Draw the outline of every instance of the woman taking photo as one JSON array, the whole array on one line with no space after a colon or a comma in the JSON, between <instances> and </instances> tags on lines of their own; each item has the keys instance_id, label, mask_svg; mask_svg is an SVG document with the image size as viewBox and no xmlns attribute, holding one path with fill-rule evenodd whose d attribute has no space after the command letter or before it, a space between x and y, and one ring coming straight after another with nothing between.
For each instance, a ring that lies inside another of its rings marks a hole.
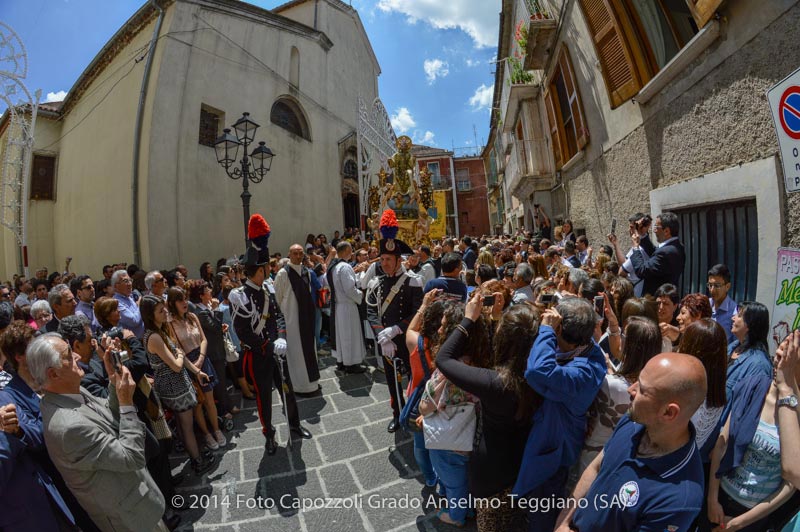
<instances>
[{"instance_id":1,"label":"woman taking photo","mask_svg":"<svg viewBox=\"0 0 800 532\"><path fill-rule=\"evenodd\" d=\"M226 445L227 440L219 428L217 408L214 399L213 390L219 381L210 360L207 356L208 343L196 315L188 311L188 303L183 289L173 287L168 290L168 306L170 315L169 328L178 345L192 364L203 371L207 377L204 381L198 379L199 387L198 394L202 392L194 411L197 424L204 436L205 443L209 449L215 450ZM207 427L210 422L211 428Z\"/></svg>"},{"instance_id":2,"label":"woman taking photo","mask_svg":"<svg viewBox=\"0 0 800 532\"><path fill-rule=\"evenodd\" d=\"M172 411L177 420L181 439L192 461L192 469L199 475L211 468L215 460L213 456L207 457L201 454L195 436L193 425L193 410L197 403L195 391L190 379L189 372L203 381L208 381L208 376L197 367L186 359L185 355L175 344L167 322L167 311L164 301L159 297L148 295L142 298L140 309L145 327L145 333L143 339L148 359L154 371L154 388L164 406Z\"/></svg>"},{"instance_id":3,"label":"woman taking photo","mask_svg":"<svg viewBox=\"0 0 800 532\"><path fill-rule=\"evenodd\" d=\"M681 301L679 312L676 319L678 324L677 327L665 324L661 326L662 331L662 335L669 339L673 345L677 345L680 341L681 336L689 325L703 318L711 318L712 311L708 296L698 293L687 294Z\"/></svg>"},{"instance_id":4,"label":"woman taking photo","mask_svg":"<svg viewBox=\"0 0 800 532\"><path fill-rule=\"evenodd\" d=\"M514 505L509 495L517 477L538 398L524 377L529 352L537 335L539 322L537 311L530 305L524 304L512 306L502 316L497 327L489 368L475 367L465 360L474 336L480 336L483 325L483 295L478 291L468 302L463 320L450 333L436 355L437 368L453 385L477 397L481 405L482 436L474 449L468 465L468 478L469 492L475 497L499 500L500 504L480 505L477 509L478 529L482 531L526 530L527 510Z\"/></svg>"}]
</instances>

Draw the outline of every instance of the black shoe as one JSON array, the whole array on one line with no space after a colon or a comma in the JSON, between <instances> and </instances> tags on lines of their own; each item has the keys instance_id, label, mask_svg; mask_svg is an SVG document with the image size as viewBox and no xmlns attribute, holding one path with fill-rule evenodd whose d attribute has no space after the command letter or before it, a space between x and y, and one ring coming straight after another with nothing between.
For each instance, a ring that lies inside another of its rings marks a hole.
<instances>
[{"instance_id":1,"label":"black shoe","mask_svg":"<svg viewBox=\"0 0 800 532\"><path fill-rule=\"evenodd\" d=\"M181 484L185 478L185 476L183 473L179 473L171 477L171 483L173 486L177 486Z\"/></svg>"},{"instance_id":2,"label":"black shoe","mask_svg":"<svg viewBox=\"0 0 800 532\"><path fill-rule=\"evenodd\" d=\"M364 373L368 370L365 367L359 364L355 364L355 365L344 366L344 371L348 374L359 374Z\"/></svg>"},{"instance_id":3,"label":"black shoe","mask_svg":"<svg viewBox=\"0 0 800 532\"><path fill-rule=\"evenodd\" d=\"M397 418L393 418L393 419L390 423L387 428L388 433L393 433L397 431L400 427L400 424L398 419Z\"/></svg>"},{"instance_id":4,"label":"black shoe","mask_svg":"<svg viewBox=\"0 0 800 532\"><path fill-rule=\"evenodd\" d=\"M166 511L162 518L166 526L170 531L174 531L179 527L181 523L181 519L180 515L170 510Z\"/></svg>"},{"instance_id":5,"label":"black shoe","mask_svg":"<svg viewBox=\"0 0 800 532\"><path fill-rule=\"evenodd\" d=\"M337 371L346 371L346 367L343 363L339 362L338 362L336 367Z\"/></svg>"},{"instance_id":6,"label":"black shoe","mask_svg":"<svg viewBox=\"0 0 800 532\"><path fill-rule=\"evenodd\" d=\"M304 439L312 439L312 434L308 430L301 426L296 427L291 427L290 432Z\"/></svg>"},{"instance_id":7,"label":"black shoe","mask_svg":"<svg viewBox=\"0 0 800 532\"><path fill-rule=\"evenodd\" d=\"M268 455L270 456L274 455L277 451L278 446L274 434L266 436L266 440L265 447Z\"/></svg>"},{"instance_id":8,"label":"black shoe","mask_svg":"<svg viewBox=\"0 0 800 532\"><path fill-rule=\"evenodd\" d=\"M213 455L209 458L203 455L199 458L192 461L192 467L194 471L198 476L206 472L214 466L216 459Z\"/></svg>"}]
</instances>

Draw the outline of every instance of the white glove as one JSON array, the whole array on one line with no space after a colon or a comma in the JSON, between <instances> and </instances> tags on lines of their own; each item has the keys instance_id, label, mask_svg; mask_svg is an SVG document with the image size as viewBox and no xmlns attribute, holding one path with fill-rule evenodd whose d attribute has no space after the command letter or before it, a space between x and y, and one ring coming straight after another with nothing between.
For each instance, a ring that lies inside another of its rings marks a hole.
<instances>
[{"instance_id":1,"label":"white glove","mask_svg":"<svg viewBox=\"0 0 800 532\"><path fill-rule=\"evenodd\" d=\"M287 352L287 344L286 340L282 338L279 338L274 341L274 353L279 356L285 355Z\"/></svg>"},{"instance_id":2,"label":"white glove","mask_svg":"<svg viewBox=\"0 0 800 532\"><path fill-rule=\"evenodd\" d=\"M402 333L402 331L399 326L395 325L395 326L385 328L379 332L377 340L379 344L384 344L391 341L393 338Z\"/></svg>"},{"instance_id":3,"label":"white glove","mask_svg":"<svg viewBox=\"0 0 800 532\"><path fill-rule=\"evenodd\" d=\"M390 359L394 358L397 350L396 344L391 341L387 341L389 342L381 344L382 355L387 358Z\"/></svg>"}]
</instances>

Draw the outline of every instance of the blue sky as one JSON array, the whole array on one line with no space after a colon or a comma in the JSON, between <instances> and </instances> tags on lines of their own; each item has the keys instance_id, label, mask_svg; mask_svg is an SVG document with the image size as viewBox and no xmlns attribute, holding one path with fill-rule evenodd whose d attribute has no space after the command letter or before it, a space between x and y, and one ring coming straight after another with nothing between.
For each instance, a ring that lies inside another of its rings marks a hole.
<instances>
[{"instance_id":1,"label":"blue sky","mask_svg":"<svg viewBox=\"0 0 800 532\"><path fill-rule=\"evenodd\" d=\"M493 80L500 0L352 0L352 4L359 12L382 69L379 80L381 99L392 118L396 133L409 135L417 142L449 149L475 146L474 124L479 146L487 139ZM42 88L42 98L61 99L95 55L124 22L143 4L145 0L0 0L0 20L13 28L23 41L28 53L28 75L25 83L30 92ZM270 10L284 2L279 0L259 0L250 2Z\"/></svg>"}]
</instances>

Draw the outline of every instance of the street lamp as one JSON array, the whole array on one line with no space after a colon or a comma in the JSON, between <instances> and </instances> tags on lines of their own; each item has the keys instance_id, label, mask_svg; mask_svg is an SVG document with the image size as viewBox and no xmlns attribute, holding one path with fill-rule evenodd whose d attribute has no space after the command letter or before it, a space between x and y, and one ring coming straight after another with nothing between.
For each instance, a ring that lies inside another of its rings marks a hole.
<instances>
[{"instance_id":1,"label":"street lamp","mask_svg":"<svg viewBox=\"0 0 800 532\"><path fill-rule=\"evenodd\" d=\"M227 175L233 180L242 179L242 191L241 195L244 221L244 230L246 246L250 243L247 235L248 223L250 216L250 203L249 182L260 183L270 169L274 153L261 141L248 157L248 146L254 141L255 133L259 125L249 118L249 113L245 112L242 116L232 127L237 136L231 134L231 128L225 128L222 135L214 143L215 150L218 163L225 169ZM240 166L235 165L238 152L240 146L244 147Z\"/></svg>"}]
</instances>

